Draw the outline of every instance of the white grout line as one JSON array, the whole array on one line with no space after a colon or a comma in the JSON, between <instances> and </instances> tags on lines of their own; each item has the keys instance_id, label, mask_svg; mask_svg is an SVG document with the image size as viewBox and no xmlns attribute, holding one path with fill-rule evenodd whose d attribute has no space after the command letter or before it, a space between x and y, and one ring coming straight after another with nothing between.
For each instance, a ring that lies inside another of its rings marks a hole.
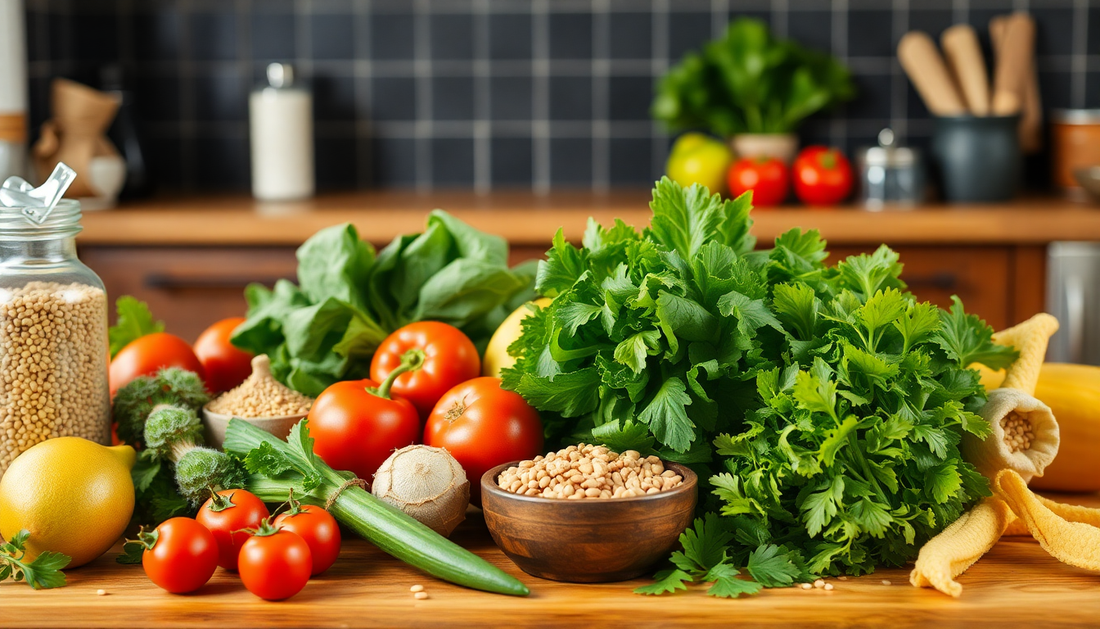
<instances>
[{"instance_id":1,"label":"white grout line","mask_svg":"<svg viewBox=\"0 0 1100 629\"><path fill-rule=\"evenodd\" d=\"M891 63L891 127L900 145L907 144L909 131L907 116L908 78L902 70L897 58L893 55ZM898 41L909 29L908 15L909 5L908 0L892 0L892 41Z\"/></svg>"},{"instance_id":2,"label":"white grout line","mask_svg":"<svg viewBox=\"0 0 1100 629\"><path fill-rule=\"evenodd\" d=\"M492 64L489 47L489 0L475 0L473 6L473 31L474 53L473 71L474 93L474 189L481 194L489 192L492 184L491 167L492 160L491 147L491 68Z\"/></svg>"},{"instance_id":3,"label":"white grout line","mask_svg":"<svg viewBox=\"0 0 1100 629\"><path fill-rule=\"evenodd\" d=\"M354 79L356 118L355 132L356 140L356 187L363 188L373 183L373 139L371 122L372 80L371 66L369 62L371 41L370 32L370 0L356 0L353 6L353 53L355 57L353 74Z\"/></svg>"},{"instance_id":4,"label":"white grout line","mask_svg":"<svg viewBox=\"0 0 1100 629\"><path fill-rule=\"evenodd\" d=\"M837 57L841 63L847 64L848 56L848 0L833 0L831 16L831 39L833 55ZM842 115L834 115L829 118L830 146L843 147L848 135L848 130L846 117ZM849 153L855 148L848 146Z\"/></svg>"},{"instance_id":5,"label":"white grout line","mask_svg":"<svg viewBox=\"0 0 1100 629\"><path fill-rule=\"evenodd\" d=\"M416 82L416 161L416 188L421 192L431 191L433 186L432 141L434 134L432 103L432 77L430 27L427 10L428 4L427 0L415 0L414 25L414 74Z\"/></svg>"},{"instance_id":6,"label":"white grout line","mask_svg":"<svg viewBox=\"0 0 1100 629\"><path fill-rule=\"evenodd\" d=\"M532 0L530 5L534 27L532 46L532 60L530 65L532 76L532 162L533 188L537 195L549 193L551 181L551 157L549 111L549 20L548 14L551 0Z\"/></svg>"},{"instance_id":7,"label":"white grout line","mask_svg":"<svg viewBox=\"0 0 1100 629\"><path fill-rule=\"evenodd\" d=\"M1073 47L1070 105L1075 108L1084 108L1086 104L1086 83L1088 76L1088 38L1089 34L1088 23L1088 16L1089 0L1075 0L1073 11L1073 32L1072 39Z\"/></svg>"},{"instance_id":8,"label":"white grout line","mask_svg":"<svg viewBox=\"0 0 1100 629\"><path fill-rule=\"evenodd\" d=\"M651 24L652 36L651 75L653 79L655 88L659 79L669 67L668 59L670 52L670 33L669 0L652 0L652 20ZM650 178L659 177L664 170L665 155L668 145L668 136L664 131L662 124L656 121L650 121L651 140L650 145L651 155Z\"/></svg>"},{"instance_id":9,"label":"white grout line","mask_svg":"<svg viewBox=\"0 0 1100 629\"><path fill-rule=\"evenodd\" d=\"M592 180L591 185L594 190L603 191L609 187L610 169L610 131L609 127L610 105L610 0L594 0L592 10L592 115L591 127L592 139Z\"/></svg>"}]
</instances>

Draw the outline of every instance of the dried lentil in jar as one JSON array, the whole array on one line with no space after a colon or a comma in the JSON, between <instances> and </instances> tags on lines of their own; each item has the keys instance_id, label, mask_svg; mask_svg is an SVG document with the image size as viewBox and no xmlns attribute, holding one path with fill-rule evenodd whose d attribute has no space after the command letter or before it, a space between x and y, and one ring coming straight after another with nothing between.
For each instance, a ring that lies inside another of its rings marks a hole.
<instances>
[{"instance_id":1,"label":"dried lentil in jar","mask_svg":"<svg viewBox=\"0 0 1100 629\"><path fill-rule=\"evenodd\" d=\"M19 454L46 439L65 436L82 437L108 446L110 442L110 405L108 375L107 297L101 280L76 257L75 236L80 230L80 205L77 201L61 200L41 226L22 217L20 209L0 206L0 477Z\"/></svg>"}]
</instances>

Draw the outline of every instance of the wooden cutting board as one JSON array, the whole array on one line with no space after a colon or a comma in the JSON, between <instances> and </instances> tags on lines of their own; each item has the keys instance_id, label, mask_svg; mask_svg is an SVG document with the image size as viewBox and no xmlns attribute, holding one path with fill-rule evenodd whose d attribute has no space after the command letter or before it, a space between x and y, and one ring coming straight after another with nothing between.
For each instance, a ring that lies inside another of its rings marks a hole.
<instances>
[{"instance_id":1,"label":"wooden cutting board","mask_svg":"<svg viewBox=\"0 0 1100 629\"><path fill-rule=\"evenodd\" d=\"M1030 538L1006 538L960 579L965 589L960 600L908 585L908 569L888 569L862 578L829 579L835 590L779 589L735 601L705 596L702 588L659 597L643 597L630 592L645 581L590 585L550 582L522 574L493 544L476 513L456 532L455 540L524 581L532 589L529 598L518 598L482 593L443 583L404 565L359 539L346 539L340 559L329 572L311 581L299 595L285 602L266 603L247 592L236 577L219 569L209 584L193 595L171 595L150 584L140 567L115 564L118 547L90 565L68 572L68 587L35 592L23 584L0 584L0 627L168 627L211 626L236 628L258 626L295 627L498 626L646 626L693 625L827 627L868 625L890 627L1063 627L1096 624L1100 616L1100 575L1058 564ZM1100 506L1100 496L1064 498L1066 502ZM423 584L431 598L417 601L408 590L415 584Z\"/></svg>"}]
</instances>

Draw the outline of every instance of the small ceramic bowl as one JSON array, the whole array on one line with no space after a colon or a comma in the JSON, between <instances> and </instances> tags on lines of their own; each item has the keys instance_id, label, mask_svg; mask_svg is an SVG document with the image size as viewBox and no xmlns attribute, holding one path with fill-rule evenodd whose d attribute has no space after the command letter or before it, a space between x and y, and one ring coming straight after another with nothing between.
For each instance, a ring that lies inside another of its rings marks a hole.
<instances>
[{"instance_id":1,"label":"small ceramic bowl","mask_svg":"<svg viewBox=\"0 0 1100 629\"><path fill-rule=\"evenodd\" d=\"M689 469L676 463L665 463L666 469L674 469L683 479L683 484L666 492L632 498L566 500L518 495L501 489L495 482L501 473L519 462L512 462L492 468L481 477L482 501L485 521L495 542L512 561L528 574L557 581L589 583L627 580L646 574L655 563L665 558L677 547L678 537L692 521L697 498L697 476Z\"/></svg>"},{"instance_id":2,"label":"small ceramic bowl","mask_svg":"<svg viewBox=\"0 0 1100 629\"><path fill-rule=\"evenodd\" d=\"M229 421L235 416L212 412L204 406L202 410L203 421L205 429L205 442L207 446L220 449L222 447ZM289 434L292 427L307 415L305 414L267 418L239 418L275 436L285 440Z\"/></svg>"}]
</instances>

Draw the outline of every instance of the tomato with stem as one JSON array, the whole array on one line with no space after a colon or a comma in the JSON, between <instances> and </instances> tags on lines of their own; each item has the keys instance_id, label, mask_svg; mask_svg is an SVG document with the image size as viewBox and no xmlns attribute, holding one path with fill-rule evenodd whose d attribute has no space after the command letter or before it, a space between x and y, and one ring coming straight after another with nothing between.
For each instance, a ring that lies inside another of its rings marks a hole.
<instances>
[{"instance_id":1,"label":"tomato with stem","mask_svg":"<svg viewBox=\"0 0 1100 629\"><path fill-rule=\"evenodd\" d=\"M794 162L792 168L795 194L804 204L822 206L835 205L847 197L853 188L853 172L849 161L840 150L821 146L811 146L802 150Z\"/></svg>"},{"instance_id":2,"label":"tomato with stem","mask_svg":"<svg viewBox=\"0 0 1100 629\"><path fill-rule=\"evenodd\" d=\"M385 380L392 371L400 366L408 355L418 352L422 357L420 366L401 375L393 384L393 392L409 401L416 407L421 418L425 418L430 414L436 403L448 390L460 383L480 375L481 368L479 355L472 341L460 329L445 323L434 321L422 321L403 326L388 336L377 349L371 362L370 378L378 382Z\"/></svg>"},{"instance_id":3,"label":"tomato with stem","mask_svg":"<svg viewBox=\"0 0 1100 629\"><path fill-rule=\"evenodd\" d=\"M291 495L288 501L288 510L278 515L273 522L275 526L299 535L309 546L312 558L311 576L315 576L324 572L333 565L339 554L341 543L341 536L339 527L334 517L321 507L313 505L303 505Z\"/></svg>"},{"instance_id":4,"label":"tomato with stem","mask_svg":"<svg viewBox=\"0 0 1100 629\"><path fill-rule=\"evenodd\" d=\"M233 317L218 321L209 327L199 336L194 345L194 352L203 366L210 391L215 394L230 390L245 381L252 372L251 361L254 355L233 345L230 340L235 329L246 320L242 317Z\"/></svg>"},{"instance_id":5,"label":"tomato with stem","mask_svg":"<svg viewBox=\"0 0 1100 629\"><path fill-rule=\"evenodd\" d=\"M440 399L425 426L424 443L430 446L444 448L463 466L470 484L471 503L480 505L480 477L491 468L506 462L528 459L542 453L544 441L542 424L537 412L519 394L500 388L500 378L480 377L463 383L451 389Z\"/></svg>"},{"instance_id":6,"label":"tomato with stem","mask_svg":"<svg viewBox=\"0 0 1100 629\"><path fill-rule=\"evenodd\" d=\"M202 364L190 346L183 339L171 334L161 332L146 335L132 341L116 354L109 364L109 388L112 399L118 390L137 377L145 375L153 375L163 368L170 367L177 367L196 373L205 380L205 372Z\"/></svg>"},{"instance_id":7,"label":"tomato with stem","mask_svg":"<svg viewBox=\"0 0 1100 629\"><path fill-rule=\"evenodd\" d=\"M219 564L224 570L237 571L237 560L241 547L251 534L247 530L257 528L270 514L265 504L253 494L243 489L232 489L212 492L212 497L199 509L196 520L208 528L213 534L219 545Z\"/></svg>"},{"instance_id":8,"label":"tomato with stem","mask_svg":"<svg viewBox=\"0 0 1100 629\"><path fill-rule=\"evenodd\" d=\"M747 191L752 191L752 204L757 207L763 207L779 205L786 199L789 181L788 167L778 158L761 157L759 158L743 158L735 162L729 171L728 180L731 196L735 198Z\"/></svg>"},{"instance_id":9,"label":"tomato with stem","mask_svg":"<svg viewBox=\"0 0 1100 629\"><path fill-rule=\"evenodd\" d=\"M309 545L296 533L273 526L270 518L263 521L242 546L238 563L241 580L247 589L258 597L272 601L290 598L302 590L311 576L312 560Z\"/></svg>"},{"instance_id":10,"label":"tomato with stem","mask_svg":"<svg viewBox=\"0 0 1100 629\"><path fill-rule=\"evenodd\" d=\"M310 437L314 440L314 452L333 469L349 471L369 482L387 457L396 449L415 443L420 433L420 420L418 412L412 403L392 392L395 380L408 371L418 369L425 357L419 352L410 352L405 357L401 365L391 371L381 384L368 380L338 382L326 388L314 402L309 413L307 426Z\"/></svg>"},{"instance_id":11,"label":"tomato with stem","mask_svg":"<svg viewBox=\"0 0 1100 629\"><path fill-rule=\"evenodd\" d=\"M136 541L143 546L142 559L143 569L153 583L169 592L180 594L195 591L208 582L218 565L219 549L213 534L202 524L190 518L177 517L167 520L150 532L141 530Z\"/></svg>"}]
</instances>

